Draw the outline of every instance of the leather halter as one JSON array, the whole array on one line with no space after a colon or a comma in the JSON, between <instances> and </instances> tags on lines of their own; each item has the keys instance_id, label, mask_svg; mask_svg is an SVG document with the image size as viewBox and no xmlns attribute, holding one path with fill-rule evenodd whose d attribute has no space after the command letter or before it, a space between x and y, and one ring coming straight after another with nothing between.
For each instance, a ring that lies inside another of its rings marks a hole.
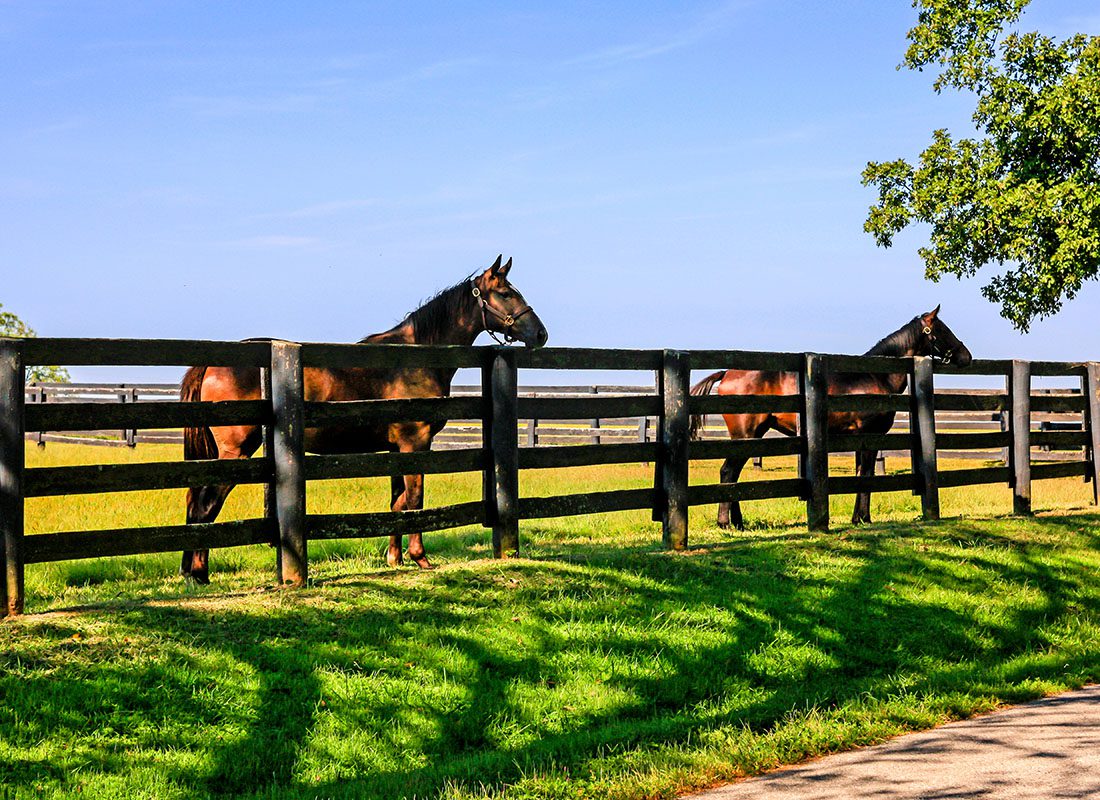
<instances>
[{"instance_id":1,"label":"leather halter","mask_svg":"<svg viewBox=\"0 0 1100 800\"><path fill-rule=\"evenodd\" d=\"M488 302L481 290L475 283L472 287L472 294L476 299L481 311L483 328L497 343L502 345L516 341L516 337L512 336L510 332L520 318L534 309L529 305L525 305L521 310L514 314L507 314L500 311ZM487 315L491 315L499 321L505 329L502 333L504 340L502 341L494 330L490 329Z\"/></svg>"},{"instance_id":2,"label":"leather halter","mask_svg":"<svg viewBox=\"0 0 1100 800\"><path fill-rule=\"evenodd\" d=\"M925 325L923 328L923 334L930 337L931 351L931 355L934 360L937 359L944 364L949 364L954 355L954 351L950 351L945 354L938 349L937 344L937 340L934 330L934 325Z\"/></svg>"}]
</instances>

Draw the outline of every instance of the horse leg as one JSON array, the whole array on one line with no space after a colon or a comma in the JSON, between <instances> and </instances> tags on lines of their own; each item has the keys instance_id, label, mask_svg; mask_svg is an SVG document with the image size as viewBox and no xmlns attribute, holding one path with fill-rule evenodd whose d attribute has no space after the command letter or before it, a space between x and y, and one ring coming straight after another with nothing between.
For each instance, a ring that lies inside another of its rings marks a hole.
<instances>
[{"instance_id":1,"label":"horse leg","mask_svg":"<svg viewBox=\"0 0 1100 800\"><path fill-rule=\"evenodd\" d=\"M871 523L870 511L870 503L871 495L870 491L857 492L852 519L852 524ZM870 477L874 475L875 465L877 454L877 450L859 450L856 455L856 467L857 475L861 477Z\"/></svg>"},{"instance_id":2,"label":"horse leg","mask_svg":"<svg viewBox=\"0 0 1100 800\"><path fill-rule=\"evenodd\" d=\"M719 528L728 528L732 525L739 530L744 530L744 524L739 502L735 501L728 501L719 503L717 524ZM736 483L744 466L747 461L747 457L728 457L724 462L720 470L720 482L724 484L729 483Z\"/></svg>"},{"instance_id":3,"label":"horse leg","mask_svg":"<svg viewBox=\"0 0 1100 800\"><path fill-rule=\"evenodd\" d=\"M186 520L187 524L211 522L215 521L233 487L232 483L221 485L209 485L189 489L186 498L187 507ZM180 569L180 575L201 584L209 584L209 550L183 551Z\"/></svg>"},{"instance_id":4,"label":"horse leg","mask_svg":"<svg viewBox=\"0 0 1100 800\"><path fill-rule=\"evenodd\" d=\"M387 564L392 567L400 566L403 562L402 534L391 535L386 554ZM391 510L396 511L402 510L403 504L399 506L405 491L405 479L401 476L391 476Z\"/></svg>"},{"instance_id":5,"label":"horse leg","mask_svg":"<svg viewBox=\"0 0 1100 800\"><path fill-rule=\"evenodd\" d=\"M423 475L407 475L405 479L405 501L407 510L419 510L423 508ZM426 555L422 533L418 532L409 534L409 543L408 552L411 559L422 569L431 569L432 567Z\"/></svg>"},{"instance_id":6,"label":"horse leg","mask_svg":"<svg viewBox=\"0 0 1100 800\"><path fill-rule=\"evenodd\" d=\"M194 486L188 490L186 520L188 524L211 522L215 521L235 484ZM242 426L211 429L212 437L218 459L230 459L249 458L261 445L260 428ZM209 584L209 550L203 549L182 552L180 574L202 584Z\"/></svg>"}]
</instances>

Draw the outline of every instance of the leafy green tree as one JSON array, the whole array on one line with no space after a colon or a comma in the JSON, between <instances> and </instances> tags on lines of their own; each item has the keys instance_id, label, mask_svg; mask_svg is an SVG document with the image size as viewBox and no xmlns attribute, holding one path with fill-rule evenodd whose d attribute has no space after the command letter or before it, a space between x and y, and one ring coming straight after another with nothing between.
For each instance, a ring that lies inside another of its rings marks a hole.
<instances>
[{"instance_id":1,"label":"leafy green tree","mask_svg":"<svg viewBox=\"0 0 1100 800\"><path fill-rule=\"evenodd\" d=\"M31 338L37 336L36 332L12 312L3 311L3 305L0 304L0 337L17 338ZM26 368L27 381L48 382L68 382L70 378L69 373L63 368L56 366L34 366Z\"/></svg>"},{"instance_id":2,"label":"leafy green tree","mask_svg":"<svg viewBox=\"0 0 1100 800\"><path fill-rule=\"evenodd\" d=\"M878 202L872 206L864 226L880 246L891 246L894 236L916 221L930 226L930 243L919 250L928 280L938 281L942 276L972 277L983 267L994 263L1005 270L991 278L981 290L1019 330L1026 331L1034 320L1054 314L1100 271L1100 37L1077 34L1062 41L1039 33L1010 30L1031 0L913 0L919 19L908 35L910 43L902 65L911 69L938 68L935 92L952 89L974 93L977 137L956 139L945 129L936 130L915 166L904 159L867 164L862 183L878 188Z\"/></svg>"}]
</instances>

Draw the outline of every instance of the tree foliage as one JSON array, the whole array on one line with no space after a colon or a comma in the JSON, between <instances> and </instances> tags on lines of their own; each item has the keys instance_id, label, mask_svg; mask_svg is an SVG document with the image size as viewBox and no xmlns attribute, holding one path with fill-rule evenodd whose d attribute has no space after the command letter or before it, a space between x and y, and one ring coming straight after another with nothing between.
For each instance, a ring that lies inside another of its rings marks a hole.
<instances>
[{"instance_id":1,"label":"tree foliage","mask_svg":"<svg viewBox=\"0 0 1100 800\"><path fill-rule=\"evenodd\" d=\"M0 304L0 337L15 338L32 338L37 335L34 330L15 314L2 310L4 305ZM33 366L26 369L26 381L49 382L68 382L71 378L64 368L56 366Z\"/></svg>"},{"instance_id":2,"label":"tree foliage","mask_svg":"<svg viewBox=\"0 0 1100 800\"><path fill-rule=\"evenodd\" d=\"M879 196L864 225L880 246L891 246L893 237L915 221L930 225L930 244L918 250L926 266L926 277L936 282L944 275L970 277L991 263L1007 269L990 279L982 291L1018 329L1026 331L1034 320L1054 314L1100 271L1100 37L1080 34L1061 40L1035 32L1009 31L1031 0L914 0L919 22L908 34L910 43L902 66L918 70L938 68L935 90L952 89L974 93L977 137L956 139L945 129L936 130L915 166L904 159L867 164L862 182L877 188Z\"/></svg>"}]
</instances>

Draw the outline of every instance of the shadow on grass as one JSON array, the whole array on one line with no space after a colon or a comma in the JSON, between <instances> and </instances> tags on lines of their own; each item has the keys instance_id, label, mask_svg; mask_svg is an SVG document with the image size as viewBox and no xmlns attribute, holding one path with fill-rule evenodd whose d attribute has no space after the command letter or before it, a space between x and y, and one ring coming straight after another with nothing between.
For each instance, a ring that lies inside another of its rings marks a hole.
<instances>
[{"instance_id":1,"label":"shadow on grass","mask_svg":"<svg viewBox=\"0 0 1100 800\"><path fill-rule=\"evenodd\" d=\"M981 703L1034 697L1036 679L1073 684L1100 677L1100 592L1095 581L1099 540L1096 517L1046 517L1034 524L1038 541L999 532L995 525L960 520L925 529L896 525L844 530L839 536L755 536L672 555L647 548L570 547L570 553L541 560L462 565L427 576L411 572L325 581L316 591L258 611L131 603L99 607L117 630L164 643L171 654L160 660L127 660L111 642L97 643L99 654L82 651L85 668L65 668L66 642L81 634L79 620L46 615L28 630L49 645L36 663L3 652L0 688L23 687L0 720L17 719L8 742L24 752L42 739L126 739L127 724L178 731L165 743L149 732L126 748L84 746L72 760L0 755L0 783L25 786L48 780L65 787L77 772L126 775L138 746L150 764L167 748L194 751L201 768L169 767L172 782L192 793L294 797L426 797L451 784L497 788L538 771L565 770L582 779L606 755L683 746L701 734L722 730L774 731L808 708L828 713L848 705L901 694L932 699L938 714L968 714ZM335 697L322 676L335 674L389 689ZM1091 626L1087 641L1067 648L1051 640L1053 628L1070 623ZM366 736L371 752L343 753L340 734ZM613 699L584 707L578 695L589 688ZM333 778L324 765L338 762L345 775ZM305 765L321 765L315 777Z\"/></svg>"}]
</instances>

